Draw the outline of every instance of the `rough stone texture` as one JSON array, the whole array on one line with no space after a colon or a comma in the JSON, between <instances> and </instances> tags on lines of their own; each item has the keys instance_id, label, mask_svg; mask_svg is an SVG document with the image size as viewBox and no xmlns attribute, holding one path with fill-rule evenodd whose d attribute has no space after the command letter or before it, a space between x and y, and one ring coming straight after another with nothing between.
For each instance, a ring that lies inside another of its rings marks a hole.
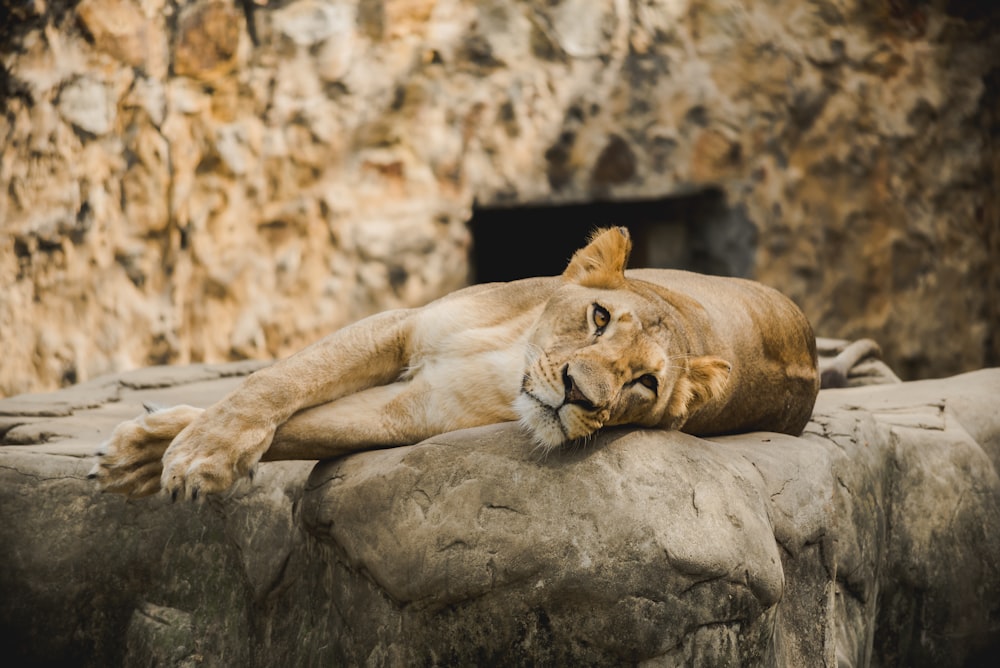
<instances>
[{"instance_id":1,"label":"rough stone texture","mask_svg":"<svg viewBox=\"0 0 1000 668\"><path fill-rule=\"evenodd\" d=\"M36 391L150 364L281 357L336 327L381 308L422 303L467 281L470 207L658 197L721 188L734 211L758 233L754 275L792 294L822 333L845 338L875 337L903 378L949 374L1000 363L1000 206L997 98L1000 87L1000 9L970 0L571 0L536 2L449 0L306 0L235 3L229 0L0 0L0 332L0 394Z\"/></svg>"},{"instance_id":2,"label":"rough stone texture","mask_svg":"<svg viewBox=\"0 0 1000 668\"><path fill-rule=\"evenodd\" d=\"M160 496L133 502L97 492L86 478L90 454L119 420L139 412L141 401L206 404L231 389L247 365L146 369L45 395L0 400L0 653L15 665L141 666L414 665L985 666L1000 647L1000 418L1000 368L945 379L821 391L813 420L801 438L759 433L704 440L673 432L613 429L585 447L541 459L514 423L446 434L414 446L364 453L333 461L263 464L255 482L203 505L171 504Z\"/></svg>"}]
</instances>

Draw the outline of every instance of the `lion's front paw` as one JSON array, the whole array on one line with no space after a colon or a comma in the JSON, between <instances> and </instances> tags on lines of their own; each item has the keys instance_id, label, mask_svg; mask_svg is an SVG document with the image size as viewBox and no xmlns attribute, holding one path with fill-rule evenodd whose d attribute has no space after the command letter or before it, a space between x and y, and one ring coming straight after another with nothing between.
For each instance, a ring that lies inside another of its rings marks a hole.
<instances>
[{"instance_id":1,"label":"lion's front paw","mask_svg":"<svg viewBox=\"0 0 1000 668\"><path fill-rule=\"evenodd\" d=\"M160 485L173 500L180 498L194 500L205 495L226 492L239 480L253 476L254 468L270 443L274 430L259 424L250 424L244 421L205 415L203 419L192 424L177 437L164 454Z\"/></svg>"},{"instance_id":2,"label":"lion's front paw","mask_svg":"<svg viewBox=\"0 0 1000 668\"><path fill-rule=\"evenodd\" d=\"M101 490L136 497L148 496L159 491L163 455L174 438L197 417L202 413L203 409L181 405L162 410L147 409L147 413L118 425L97 453L98 461L87 476L97 481Z\"/></svg>"}]
</instances>

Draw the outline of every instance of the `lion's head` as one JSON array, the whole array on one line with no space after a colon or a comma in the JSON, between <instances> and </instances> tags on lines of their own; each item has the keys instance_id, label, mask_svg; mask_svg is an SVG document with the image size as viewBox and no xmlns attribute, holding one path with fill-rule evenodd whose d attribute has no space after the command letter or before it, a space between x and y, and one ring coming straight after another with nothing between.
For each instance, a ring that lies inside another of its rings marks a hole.
<instances>
[{"instance_id":1,"label":"lion's head","mask_svg":"<svg viewBox=\"0 0 1000 668\"><path fill-rule=\"evenodd\" d=\"M602 427L627 424L680 428L689 414L724 391L731 365L717 356L689 356L686 334L676 326L676 304L669 303L653 286L624 276L631 244L626 228L613 228L596 233L587 246L575 253L563 275L563 283L550 299L531 334L522 386L514 406L521 420L543 448L550 449L569 441L587 437Z\"/></svg>"}]
</instances>

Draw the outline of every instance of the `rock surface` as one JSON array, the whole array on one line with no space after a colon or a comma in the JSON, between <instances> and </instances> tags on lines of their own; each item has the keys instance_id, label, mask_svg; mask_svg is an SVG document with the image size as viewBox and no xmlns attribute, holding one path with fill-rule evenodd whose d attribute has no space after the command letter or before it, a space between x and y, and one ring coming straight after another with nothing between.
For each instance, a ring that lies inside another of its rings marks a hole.
<instances>
[{"instance_id":1,"label":"rock surface","mask_svg":"<svg viewBox=\"0 0 1000 668\"><path fill-rule=\"evenodd\" d=\"M336 461L264 463L254 483L201 505L171 504L160 496L135 502L97 492L86 478L90 454L118 421L138 413L142 402L207 404L231 389L252 365L149 368L42 395L0 400L0 653L17 665L469 665L983 666L1000 645L1000 424L1000 368L945 379L823 391L803 437L756 433L704 440L671 431L609 430L587 446L540 458L516 425L506 424L446 434L413 446L357 454Z\"/></svg>"},{"instance_id":2,"label":"rock surface","mask_svg":"<svg viewBox=\"0 0 1000 668\"><path fill-rule=\"evenodd\" d=\"M0 0L0 309L0 395L43 390L139 366L282 357L327 332L379 309L425 302L467 282L470 208L660 198L716 188L757 240L749 273L785 291L803 306L817 330L842 338L875 337L902 378L949 374L1000 364L1000 221L998 92L1000 87L1000 8L971 0L776 0L766 3L729 0L489 0L303 0L235 3L230 0Z\"/></svg>"}]
</instances>

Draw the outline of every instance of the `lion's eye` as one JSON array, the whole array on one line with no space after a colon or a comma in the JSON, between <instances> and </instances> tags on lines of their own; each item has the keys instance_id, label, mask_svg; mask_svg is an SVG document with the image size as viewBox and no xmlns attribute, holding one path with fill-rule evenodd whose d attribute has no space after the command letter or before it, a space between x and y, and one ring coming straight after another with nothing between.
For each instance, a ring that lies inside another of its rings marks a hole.
<instances>
[{"instance_id":1,"label":"lion's eye","mask_svg":"<svg viewBox=\"0 0 1000 668\"><path fill-rule=\"evenodd\" d=\"M604 308L594 303L593 307L592 320L599 333L601 333L605 327L606 328L610 321L610 313Z\"/></svg>"},{"instance_id":2,"label":"lion's eye","mask_svg":"<svg viewBox=\"0 0 1000 668\"><path fill-rule=\"evenodd\" d=\"M658 380L655 375L650 374L646 374L639 377L636 381L652 391L656 394L658 387Z\"/></svg>"}]
</instances>

